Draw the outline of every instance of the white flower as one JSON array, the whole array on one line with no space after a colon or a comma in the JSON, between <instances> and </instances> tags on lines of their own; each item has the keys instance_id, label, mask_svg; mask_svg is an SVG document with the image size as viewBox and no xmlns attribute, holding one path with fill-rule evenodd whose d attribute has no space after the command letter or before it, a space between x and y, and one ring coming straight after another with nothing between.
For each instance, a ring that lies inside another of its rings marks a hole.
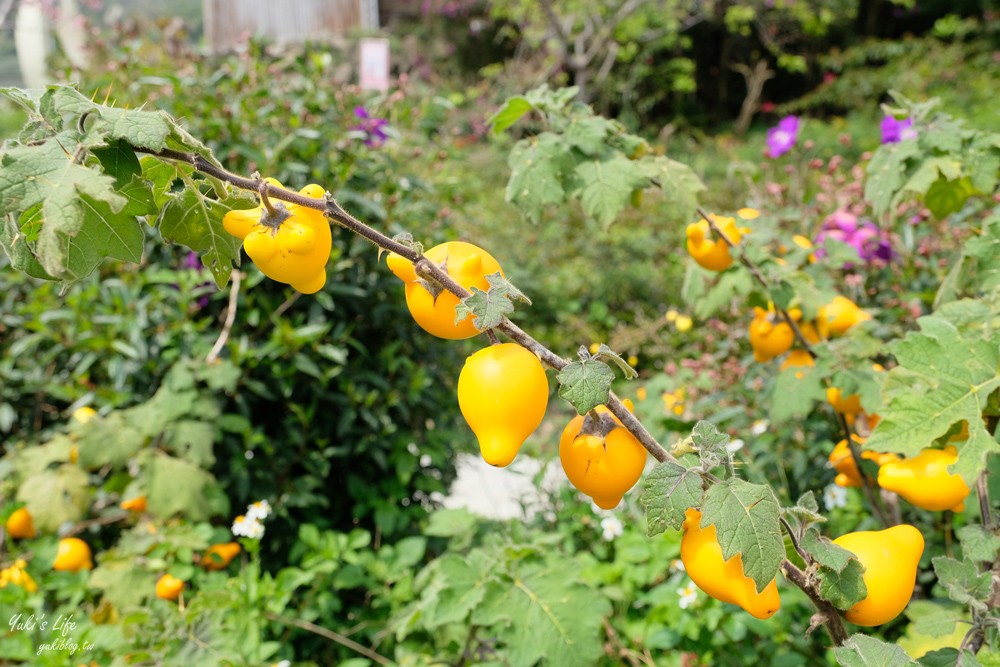
<instances>
[{"instance_id":1,"label":"white flower","mask_svg":"<svg viewBox=\"0 0 1000 667\"><path fill-rule=\"evenodd\" d=\"M679 559L673 559L670 563L669 567L671 571L677 571L682 572L686 571L683 561Z\"/></svg>"},{"instance_id":2,"label":"white flower","mask_svg":"<svg viewBox=\"0 0 1000 667\"><path fill-rule=\"evenodd\" d=\"M291 662L288 660L282 660L274 664L273 667L291 667Z\"/></svg>"},{"instance_id":3,"label":"white flower","mask_svg":"<svg viewBox=\"0 0 1000 667\"><path fill-rule=\"evenodd\" d=\"M765 419L761 419L754 421L751 427L751 433L755 436L759 436L763 434L768 429L769 425L769 421Z\"/></svg>"},{"instance_id":4,"label":"white flower","mask_svg":"<svg viewBox=\"0 0 1000 667\"><path fill-rule=\"evenodd\" d=\"M240 515L235 519L231 530L235 536L244 536L253 539L261 539L264 533L264 526L256 518Z\"/></svg>"},{"instance_id":5,"label":"white flower","mask_svg":"<svg viewBox=\"0 0 1000 667\"><path fill-rule=\"evenodd\" d=\"M726 450L730 453L734 453L738 451L744 447L745 443L742 439L736 438L730 441L726 446Z\"/></svg>"},{"instance_id":6,"label":"white flower","mask_svg":"<svg viewBox=\"0 0 1000 667\"><path fill-rule=\"evenodd\" d=\"M828 511L836 508L846 506L847 500L847 493L846 489L835 484L829 484L824 490L824 503Z\"/></svg>"},{"instance_id":7,"label":"white flower","mask_svg":"<svg viewBox=\"0 0 1000 667\"><path fill-rule=\"evenodd\" d=\"M697 598L697 590L693 582L687 585L687 586L677 589L677 592L680 597L679 602L680 609L687 609Z\"/></svg>"},{"instance_id":8,"label":"white flower","mask_svg":"<svg viewBox=\"0 0 1000 667\"><path fill-rule=\"evenodd\" d=\"M257 521L261 521L267 518L271 514L272 508L267 500L262 500L251 504L247 507L246 518Z\"/></svg>"},{"instance_id":9,"label":"white flower","mask_svg":"<svg viewBox=\"0 0 1000 667\"><path fill-rule=\"evenodd\" d=\"M600 523L603 533L603 540L610 541L623 534L623 525L617 517L611 516L602 519Z\"/></svg>"}]
</instances>

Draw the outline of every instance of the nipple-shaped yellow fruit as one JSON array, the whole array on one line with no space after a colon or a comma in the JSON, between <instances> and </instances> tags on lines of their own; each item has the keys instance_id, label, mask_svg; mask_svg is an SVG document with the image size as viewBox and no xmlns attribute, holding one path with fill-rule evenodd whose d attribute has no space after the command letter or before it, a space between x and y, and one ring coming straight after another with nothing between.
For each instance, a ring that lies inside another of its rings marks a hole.
<instances>
[{"instance_id":1,"label":"nipple-shaped yellow fruit","mask_svg":"<svg viewBox=\"0 0 1000 667\"><path fill-rule=\"evenodd\" d=\"M729 246L723 238L712 239L708 238L711 227L706 219L688 225L686 231L688 252L697 263L704 268L714 271L722 271L729 267L733 261ZM712 220L721 231L734 244L738 244L743 236L748 230L736 227L735 219L712 215Z\"/></svg>"},{"instance_id":2,"label":"nipple-shaped yellow fruit","mask_svg":"<svg viewBox=\"0 0 1000 667\"><path fill-rule=\"evenodd\" d=\"M970 489L960 475L948 472L948 467L958 460L956 447L948 446L943 449L924 449L916 456L883 464L879 469L878 480L880 487L896 493L915 506L932 511L939 511L949 509L960 513L964 508L964 500L970 494Z\"/></svg>"},{"instance_id":3,"label":"nipple-shaped yellow fruit","mask_svg":"<svg viewBox=\"0 0 1000 667\"><path fill-rule=\"evenodd\" d=\"M469 315L456 324L456 307L461 299L447 291L442 291L435 297L421 284L411 261L395 253L390 253L387 259L388 268L405 283L405 298L411 314L419 326L429 333L442 338L455 340L473 337L481 332L473 324L473 316ZM441 244L425 252L424 257L438 265L444 264L450 277L467 289L475 287L487 292L489 285L486 276L499 272L504 274L497 260L484 250L470 243L455 241Z\"/></svg>"},{"instance_id":4,"label":"nipple-shaped yellow fruit","mask_svg":"<svg viewBox=\"0 0 1000 667\"><path fill-rule=\"evenodd\" d=\"M841 296L837 296L828 304L819 309L818 320L825 323L830 333L835 336L844 335L850 328L863 321L871 319L871 315L864 311L848 298Z\"/></svg>"},{"instance_id":5,"label":"nipple-shaped yellow fruit","mask_svg":"<svg viewBox=\"0 0 1000 667\"><path fill-rule=\"evenodd\" d=\"M787 322L777 319L778 315L755 306L754 311L754 317L748 328L750 344L754 351L755 360L762 363L781 355L790 350L795 340L795 333Z\"/></svg>"},{"instance_id":6,"label":"nipple-shaped yellow fruit","mask_svg":"<svg viewBox=\"0 0 1000 667\"><path fill-rule=\"evenodd\" d=\"M832 542L851 552L865 568L863 577L868 592L867 597L845 612L845 618L855 624L868 627L884 624L899 615L907 605L913 593L918 564L924 549L924 538L914 526L903 524L879 531L864 531L849 533L836 539Z\"/></svg>"},{"instance_id":7,"label":"nipple-shaped yellow fruit","mask_svg":"<svg viewBox=\"0 0 1000 667\"><path fill-rule=\"evenodd\" d=\"M481 453L486 463L502 468L512 462L524 440L538 427L544 417L548 398L548 384L544 368L536 356L525 348L512 342L486 347L468 357L459 377L457 390L460 410L479 441Z\"/></svg>"},{"instance_id":8,"label":"nipple-shaped yellow fruit","mask_svg":"<svg viewBox=\"0 0 1000 667\"><path fill-rule=\"evenodd\" d=\"M727 561L723 557L715 526L700 528L701 512L693 507L686 510L681 544L681 559L689 576L700 589L717 600L738 605L755 617L761 619L769 618L780 609L780 599L775 580L771 581L761 592L757 591L755 582L744 574L741 554L736 554Z\"/></svg>"},{"instance_id":9,"label":"nipple-shaped yellow fruit","mask_svg":"<svg viewBox=\"0 0 1000 667\"><path fill-rule=\"evenodd\" d=\"M560 438L560 460L569 481L581 492L591 497L596 504L603 509L612 509L618 505L625 493L629 491L641 477L646 461L646 450L628 430L621 426L613 429L602 439L599 435L580 433L585 416L578 416L573 418L564 430ZM597 412L607 412L606 406L598 406ZM629 401L624 403L631 412L632 407ZM617 418L612 417L616 423L620 423Z\"/></svg>"}]
</instances>

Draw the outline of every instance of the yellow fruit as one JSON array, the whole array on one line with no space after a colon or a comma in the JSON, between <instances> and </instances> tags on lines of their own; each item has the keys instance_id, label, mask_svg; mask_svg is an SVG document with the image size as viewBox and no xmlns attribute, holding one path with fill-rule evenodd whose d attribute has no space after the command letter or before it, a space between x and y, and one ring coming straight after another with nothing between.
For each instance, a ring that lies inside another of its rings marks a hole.
<instances>
[{"instance_id":1,"label":"yellow fruit","mask_svg":"<svg viewBox=\"0 0 1000 667\"><path fill-rule=\"evenodd\" d=\"M681 545L681 559L687 573L698 587L707 594L721 601L738 605L756 618L767 619L780 609L780 599L775 580L771 581L761 592L757 591L755 582L744 574L741 554L736 554L727 561L723 557L714 524L704 528L700 528L701 512L693 507L686 510Z\"/></svg>"},{"instance_id":2,"label":"yellow fruit","mask_svg":"<svg viewBox=\"0 0 1000 667\"><path fill-rule=\"evenodd\" d=\"M818 319L826 323L831 334L836 336L843 335L851 328L860 322L871 319L870 315L859 307L851 300L842 296L837 296L828 304L819 309Z\"/></svg>"},{"instance_id":3,"label":"yellow fruit","mask_svg":"<svg viewBox=\"0 0 1000 667\"><path fill-rule=\"evenodd\" d=\"M208 570L219 570L227 567L230 563L241 551L241 547L239 543L233 542L214 544L208 548L203 555L201 561L201 565Z\"/></svg>"},{"instance_id":4,"label":"yellow fruit","mask_svg":"<svg viewBox=\"0 0 1000 667\"><path fill-rule=\"evenodd\" d=\"M57 556L53 564L53 570L76 572L82 569L91 570L93 566L90 547L83 540L73 537L60 539L58 546Z\"/></svg>"},{"instance_id":5,"label":"yellow fruit","mask_svg":"<svg viewBox=\"0 0 1000 667\"><path fill-rule=\"evenodd\" d=\"M477 437L484 460L491 465L503 468L513 460L524 441L539 425L544 417L548 398L548 384L544 368L536 356L525 348L512 342L487 347L468 357L459 377L458 386L459 406L464 418Z\"/></svg>"},{"instance_id":6,"label":"yellow fruit","mask_svg":"<svg viewBox=\"0 0 1000 667\"><path fill-rule=\"evenodd\" d=\"M948 509L960 513L964 508L964 501L971 491L961 476L949 472L948 467L958 461L957 451L954 446L948 446L943 449L924 449L916 456L883 464L879 470L878 481L881 487L896 493L915 506L932 511L940 511Z\"/></svg>"},{"instance_id":7,"label":"yellow fruit","mask_svg":"<svg viewBox=\"0 0 1000 667\"><path fill-rule=\"evenodd\" d=\"M762 363L789 351L794 343L795 335L788 323L783 321L776 321L777 315L758 307L754 307L754 320L749 324L749 339L754 352L755 360Z\"/></svg>"},{"instance_id":8,"label":"yellow fruit","mask_svg":"<svg viewBox=\"0 0 1000 667\"><path fill-rule=\"evenodd\" d=\"M728 268L733 262L728 244L722 238L712 239L708 238L712 230L707 220L703 219L689 225L686 230L688 252L699 265L711 271L722 271ZM737 227L734 218L711 215L712 220L724 235L735 245L739 243L742 237L748 230Z\"/></svg>"},{"instance_id":9,"label":"yellow fruit","mask_svg":"<svg viewBox=\"0 0 1000 667\"><path fill-rule=\"evenodd\" d=\"M604 509L612 509L618 505L625 493L631 489L641 476L646 462L646 450L628 430L620 426L611 430L603 441L600 436L580 433L585 419L584 415L576 415L564 429L560 438L560 460L567 477L575 488L592 498L597 505ZM631 413L633 407L631 401L626 399L623 403ZM597 412L602 413L608 412L606 406L598 406ZM612 419L618 424L622 423L612 415Z\"/></svg>"},{"instance_id":10,"label":"yellow fruit","mask_svg":"<svg viewBox=\"0 0 1000 667\"><path fill-rule=\"evenodd\" d=\"M390 253L387 259L388 268L405 283L405 298L410 313L419 326L429 333L441 338L456 340L473 337L481 332L473 325L473 317L469 315L456 324L456 307L460 301L458 297L447 291L443 291L435 297L420 283L412 262L395 253ZM488 252L470 243L455 241L441 244L425 252L424 256L431 262L439 265L443 263L449 276L466 289L477 288L488 292L489 286L486 276L499 272L503 275L500 265Z\"/></svg>"},{"instance_id":11,"label":"yellow fruit","mask_svg":"<svg viewBox=\"0 0 1000 667\"><path fill-rule=\"evenodd\" d=\"M6 531L9 536L16 539L33 538L37 535L32 516L26 507L21 507L13 512L6 521Z\"/></svg>"},{"instance_id":12,"label":"yellow fruit","mask_svg":"<svg viewBox=\"0 0 1000 667\"><path fill-rule=\"evenodd\" d=\"M13 565L0 571L0 589L9 585L19 586L29 592L37 592L38 588L37 584L30 575L26 572L26 562L22 559L17 559Z\"/></svg>"},{"instance_id":13,"label":"yellow fruit","mask_svg":"<svg viewBox=\"0 0 1000 667\"><path fill-rule=\"evenodd\" d=\"M75 409L70 418L80 423L87 423L95 417L97 416L97 412L92 408L87 406Z\"/></svg>"},{"instance_id":14,"label":"yellow fruit","mask_svg":"<svg viewBox=\"0 0 1000 667\"><path fill-rule=\"evenodd\" d=\"M691 329L693 325L693 321L691 317L684 315L679 315L675 320L674 324L677 331L681 333L685 333Z\"/></svg>"},{"instance_id":15,"label":"yellow fruit","mask_svg":"<svg viewBox=\"0 0 1000 667\"><path fill-rule=\"evenodd\" d=\"M867 597L845 613L845 618L855 624L869 627L883 624L897 617L907 605L913 593L917 569L924 547L924 540L920 532L913 526L903 524L880 531L863 531L846 534L832 541L852 553L865 568L863 578L868 590Z\"/></svg>"},{"instance_id":16,"label":"yellow fruit","mask_svg":"<svg viewBox=\"0 0 1000 667\"><path fill-rule=\"evenodd\" d=\"M838 473L834 480L837 485L844 487L859 487L863 485L860 473L845 439L840 441L835 447L829 456L829 463ZM897 455L890 453L879 453L869 450L861 451L862 458L874 461L879 466L900 459ZM852 440L859 445L863 445L866 439L852 433Z\"/></svg>"},{"instance_id":17,"label":"yellow fruit","mask_svg":"<svg viewBox=\"0 0 1000 667\"><path fill-rule=\"evenodd\" d=\"M141 495L134 498L120 502L120 508L126 510L132 511L137 513L141 513L147 511L147 499L145 495Z\"/></svg>"},{"instance_id":18,"label":"yellow fruit","mask_svg":"<svg viewBox=\"0 0 1000 667\"><path fill-rule=\"evenodd\" d=\"M788 357L784 360L780 367L781 371L790 368L803 368L815 366L815 361L813 357L808 351L801 349L794 349L789 352ZM799 373L797 377L801 378L803 374Z\"/></svg>"},{"instance_id":19,"label":"yellow fruit","mask_svg":"<svg viewBox=\"0 0 1000 667\"><path fill-rule=\"evenodd\" d=\"M157 597L167 600L176 600L179 596L184 587L185 582L169 574L165 574L156 582L155 591Z\"/></svg>"},{"instance_id":20,"label":"yellow fruit","mask_svg":"<svg viewBox=\"0 0 1000 667\"><path fill-rule=\"evenodd\" d=\"M859 395L853 394L847 396L843 396L839 388L834 387L830 387L826 390L827 400L836 411L846 416L848 421L852 421L854 417L862 412L862 408Z\"/></svg>"}]
</instances>

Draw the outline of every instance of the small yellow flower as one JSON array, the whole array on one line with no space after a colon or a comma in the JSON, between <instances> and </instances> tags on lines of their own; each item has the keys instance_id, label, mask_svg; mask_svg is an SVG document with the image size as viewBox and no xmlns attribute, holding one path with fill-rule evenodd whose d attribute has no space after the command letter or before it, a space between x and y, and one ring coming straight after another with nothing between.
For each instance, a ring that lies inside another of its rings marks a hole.
<instances>
[{"instance_id":1,"label":"small yellow flower","mask_svg":"<svg viewBox=\"0 0 1000 667\"><path fill-rule=\"evenodd\" d=\"M673 411L675 415L679 416L683 415L685 409L683 404L678 404L673 407Z\"/></svg>"},{"instance_id":2,"label":"small yellow flower","mask_svg":"<svg viewBox=\"0 0 1000 667\"><path fill-rule=\"evenodd\" d=\"M742 208L737 211L737 216L745 220L752 220L757 218L760 216L760 212L758 210L751 208Z\"/></svg>"},{"instance_id":3,"label":"small yellow flower","mask_svg":"<svg viewBox=\"0 0 1000 667\"><path fill-rule=\"evenodd\" d=\"M675 309L671 309L666 312L665 318L667 322L672 323L678 318L678 313Z\"/></svg>"},{"instance_id":4,"label":"small yellow flower","mask_svg":"<svg viewBox=\"0 0 1000 667\"><path fill-rule=\"evenodd\" d=\"M638 362L639 361L637 356L635 355L631 355L627 358L627 362L630 366L634 367L637 366Z\"/></svg>"},{"instance_id":5,"label":"small yellow flower","mask_svg":"<svg viewBox=\"0 0 1000 667\"><path fill-rule=\"evenodd\" d=\"M589 347L589 350L592 355L596 355L599 350L600 346L600 344L595 342L596 343L592 343Z\"/></svg>"},{"instance_id":6,"label":"small yellow flower","mask_svg":"<svg viewBox=\"0 0 1000 667\"><path fill-rule=\"evenodd\" d=\"M679 332L684 333L688 331L692 328L693 324L693 320L689 317L685 315L679 315L676 319L675 323L675 327Z\"/></svg>"},{"instance_id":7,"label":"small yellow flower","mask_svg":"<svg viewBox=\"0 0 1000 667\"><path fill-rule=\"evenodd\" d=\"M793 242L802 249L809 250L813 248L812 242L807 238L800 235L796 235L792 237Z\"/></svg>"},{"instance_id":8,"label":"small yellow flower","mask_svg":"<svg viewBox=\"0 0 1000 667\"><path fill-rule=\"evenodd\" d=\"M641 387L637 389L637 399L640 401L645 401L647 397L647 391L646 387Z\"/></svg>"}]
</instances>

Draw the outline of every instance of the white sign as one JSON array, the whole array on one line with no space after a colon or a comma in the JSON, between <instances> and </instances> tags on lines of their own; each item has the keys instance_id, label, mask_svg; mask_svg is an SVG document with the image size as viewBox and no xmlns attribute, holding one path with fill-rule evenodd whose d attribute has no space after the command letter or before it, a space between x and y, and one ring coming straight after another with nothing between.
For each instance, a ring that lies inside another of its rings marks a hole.
<instances>
[{"instance_id":1,"label":"white sign","mask_svg":"<svg viewBox=\"0 0 1000 667\"><path fill-rule=\"evenodd\" d=\"M363 38L360 42L360 60L359 69L360 86L364 90L373 90L384 91L388 90L390 83L389 77L390 55L389 39L380 38Z\"/></svg>"}]
</instances>

